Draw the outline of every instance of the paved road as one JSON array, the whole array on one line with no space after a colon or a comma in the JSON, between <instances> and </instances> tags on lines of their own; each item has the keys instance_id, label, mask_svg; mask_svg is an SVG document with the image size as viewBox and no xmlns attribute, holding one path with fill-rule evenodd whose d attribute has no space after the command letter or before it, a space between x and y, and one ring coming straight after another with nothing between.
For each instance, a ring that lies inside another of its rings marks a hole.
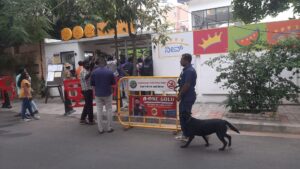
<instances>
[{"instance_id":1,"label":"paved road","mask_svg":"<svg viewBox=\"0 0 300 169\"><path fill-rule=\"evenodd\" d=\"M215 135L210 137L211 146L206 148L202 139L195 139L187 149L183 149L179 148L181 142L175 141L171 132L165 131L134 128L124 132L117 122L114 125L116 130L112 133L106 133L100 136L96 131L96 126L87 126L79 125L77 118L69 117L65 117L58 115L43 115L41 120L26 122L21 122L9 112L0 112L0 169L106 169L175 169L244 169L298 169L300 165L300 138L275 137L265 136L233 135L233 144L232 148L220 153L217 149L222 145Z\"/></svg>"}]
</instances>

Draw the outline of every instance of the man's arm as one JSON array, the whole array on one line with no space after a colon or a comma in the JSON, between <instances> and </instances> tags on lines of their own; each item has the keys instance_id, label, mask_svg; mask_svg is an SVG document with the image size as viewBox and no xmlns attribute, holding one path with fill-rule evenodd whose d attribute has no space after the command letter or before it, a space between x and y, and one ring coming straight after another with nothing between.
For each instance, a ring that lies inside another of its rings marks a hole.
<instances>
[{"instance_id":1,"label":"man's arm","mask_svg":"<svg viewBox=\"0 0 300 169\"><path fill-rule=\"evenodd\" d=\"M188 90L190 86L190 82L186 82L182 87L180 90L180 92L178 94L177 100L180 101L182 97Z\"/></svg>"},{"instance_id":2,"label":"man's arm","mask_svg":"<svg viewBox=\"0 0 300 169\"><path fill-rule=\"evenodd\" d=\"M186 73L185 71L185 81L183 85L180 89L177 99L179 102L182 98L188 91L191 85L193 77L193 73L191 71L187 71Z\"/></svg>"}]
</instances>

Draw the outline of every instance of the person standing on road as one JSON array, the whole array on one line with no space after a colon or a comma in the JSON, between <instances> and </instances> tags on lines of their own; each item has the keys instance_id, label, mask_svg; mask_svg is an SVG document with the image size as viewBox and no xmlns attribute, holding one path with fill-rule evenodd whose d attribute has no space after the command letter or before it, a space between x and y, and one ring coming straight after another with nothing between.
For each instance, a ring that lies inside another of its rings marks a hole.
<instances>
[{"instance_id":1,"label":"person standing on road","mask_svg":"<svg viewBox=\"0 0 300 169\"><path fill-rule=\"evenodd\" d=\"M103 58L99 58L98 67L98 68L93 71L91 77L91 85L94 87L95 91L96 98L97 116L98 130L100 134L103 134L106 127L106 131L110 133L114 131L112 127L112 85L115 85L115 80L114 73L110 70L108 69L106 65L107 65L106 60ZM105 105L106 113L106 117L107 121L106 126L105 128L103 124L103 119L102 119L104 114L103 111L103 107Z\"/></svg>"},{"instance_id":2,"label":"person standing on road","mask_svg":"<svg viewBox=\"0 0 300 169\"><path fill-rule=\"evenodd\" d=\"M23 72L24 72L28 74L28 79L31 84L31 78L29 74L26 69L27 68L21 68L18 72L18 74L16 76L16 85L17 95L19 98L20 94L20 90L21 90L19 86L18 85L19 80ZM37 105L33 99L32 98L30 103L33 113L37 115L36 116L36 117L40 117L36 114L39 114L39 112L37 106ZM15 115L16 117L21 116L21 113L22 109L19 114Z\"/></svg>"},{"instance_id":3,"label":"person standing on road","mask_svg":"<svg viewBox=\"0 0 300 169\"><path fill-rule=\"evenodd\" d=\"M179 87L179 91L177 99L180 103L179 104L179 114L180 122L182 133L182 135L176 137L176 139L184 141L187 141L188 136L188 132L186 129L186 125L191 116L191 112L193 104L195 103L196 97L195 86L196 84L197 74L195 70L192 66L191 64L192 58L191 54L186 53L182 55L180 62L181 66L183 66L184 67L180 75L178 82Z\"/></svg>"},{"instance_id":4,"label":"person standing on road","mask_svg":"<svg viewBox=\"0 0 300 169\"><path fill-rule=\"evenodd\" d=\"M83 67L83 68L81 72L80 73L80 79L82 91L82 93L84 97L85 102L83 110L81 116L80 123L83 124L88 124L92 125L94 124L93 109L93 89L90 84L90 74L89 69L90 69L88 60L86 60L82 63ZM86 121L86 117L88 116L88 118L89 122Z\"/></svg>"},{"instance_id":5,"label":"person standing on road","mask_svg":"<svg viewBox=\"0 0 300 169\"><path fill-rule=\"evenodd\" d=\"M19 80L18 83L18 87L20 87L20 94L19 96L22 100L22 108L21 112L22 120L25 121L30 121L30 119L29 119L25 116L26 110L27 108L29 111L31 116L35 119L39 119L39 117L35 116L32 109L31 102L32 98L31 89L31 84L29 80L29 76L27 72L24 71L21 75Z\"/></svg>"}]
</instances>

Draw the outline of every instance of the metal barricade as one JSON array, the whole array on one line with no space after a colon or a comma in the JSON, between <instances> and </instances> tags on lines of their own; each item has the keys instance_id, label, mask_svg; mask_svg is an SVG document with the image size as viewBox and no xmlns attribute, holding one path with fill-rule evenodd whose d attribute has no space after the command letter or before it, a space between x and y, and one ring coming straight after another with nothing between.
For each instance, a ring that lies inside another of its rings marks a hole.
<instances>
[{"instance_id":1,"label":"metal barricade","mask_svg":"<svg viewBox=\"0 0 300 169\"><path fill-rule=\"evenodd\" d=\"M15 83L12 77L8 76L2 76L4 77L0 77L0 87L1 95L3 99L3 102L1 103L5 103L5 95L9 94L8 95L10 100L12 100L16 97L15 84Z\"/></svg>"},{"instance_id":2,"label":"metal barricade","mask_svg":"<svg viewBox=\"0 0 300 169\"><path fill-rule=\"evenodd\" d=\"M179 77L170 77L148 76L132 76L128 77L120 78L118 85L118 98L117 111L118 122L126 128L136 127L149 128L163 129L172 130L176 132L180 130L178 111L177 95L177 91L175 90L178 78ZM128 103L126 109L126 99ZM123 102L123 108L120 107Z\"/></svg>"},{"instance_id":3,"label":"metal barricade","mask_svg":"<svg viewBox=\"0 0 300 169\"><path fill-rule=\"evenodd\" d=\"M69 108L82 107L84 106L84 95L83 97L80 81L79 79L68 79L70 80L65 80L63 81L64 87L64 92L65 102L67 102L69 103L64 105L69 107L65 107L65 110L69 110ZM116 97L117 91L117 85L114 85L112 86L113 90L113 96ZM118 81L118 78L116 78L116 81ZM94 106L97 104L93 103ZM115 102L114 104L116 104ZM94 97L95 99L95 96Z\"/></svg>"}]
</instances>

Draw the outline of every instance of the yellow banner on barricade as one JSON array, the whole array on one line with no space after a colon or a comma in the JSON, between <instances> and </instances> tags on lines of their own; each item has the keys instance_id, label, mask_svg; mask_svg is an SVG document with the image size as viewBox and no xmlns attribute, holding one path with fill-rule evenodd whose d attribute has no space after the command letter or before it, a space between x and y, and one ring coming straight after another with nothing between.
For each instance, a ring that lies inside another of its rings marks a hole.
<instances>
[{"instance_id":1,"label":"yellow banner on barricade","mask_svg":"<svg viewBox=\"0 0 300 169\"><path fill-rule=\"evenodd\" d=\"M130 76L121 78L118 83L118 95L117 93L118 101L117 107L118 113L118 121L126 128L137 127L148 128L165 129L172 130L178 132L180 129L178 111L176 84L177 84L178 77L170 77L148 76Z\"/></svg>"}]
</instances>

